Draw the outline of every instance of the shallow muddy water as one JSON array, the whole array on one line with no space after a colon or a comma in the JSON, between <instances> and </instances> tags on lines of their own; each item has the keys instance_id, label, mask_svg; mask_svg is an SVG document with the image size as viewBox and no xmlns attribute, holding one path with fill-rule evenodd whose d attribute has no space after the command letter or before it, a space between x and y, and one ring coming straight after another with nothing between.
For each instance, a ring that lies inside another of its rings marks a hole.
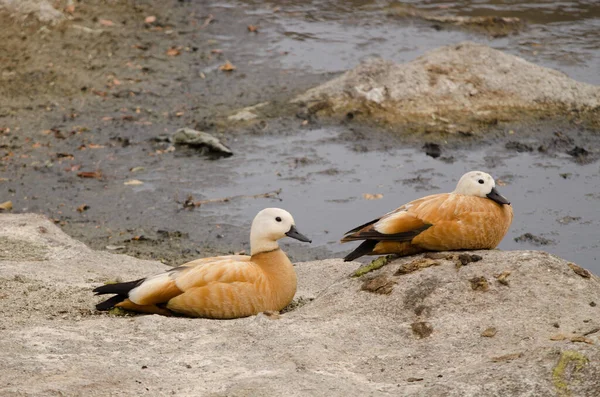
<instances>
[{"instance_id":1,"label":"shallow muddy water","mask_svg":"<svg viewBox=\"0 0 600 397\"><path fill-rule=\"evenodd\" d=\"M578 1L475 1L408 1L398 3L383 1L303 1L277 2L241 2L241 7L261 20L269 22L263 31L270 35L270 44L263 53L281 53L280 61L285 68L310 69L321 72L338 72L350 69L366 58L377 56L397 62L407 62L432 49L466 40L478 42L523 57L531 62L562 71L577 80L595 84L600 84L600 5L596 0ZM425 20L393 17L392 11L397 4L410 5L421 11L434 12L440 15L517 17L525 21L525 27L517 34L510 34L505 37L494 37L464 28L444 25ZM230 7L231 3L222 2L213 6ZM268 12L275 8L280 9L276 14Z\"/></svg>"},{"instance_id":2,"label":"shallow muddy water","mask_svg":"<svg viewBox=\"0 0 600 397\"><path fill-rule=\"evenodd\" d=\"M418 18L401 18L389 15L394 3L383 1L260 1L174 2L168 17L158 14L159 21L168 21L175 34L140 27L140 37L102 35L113 63L101 64L99 60L90 69L108 95L100 98L88 90L66 104L59 94L46 106L21 109L5 126L14 131L7 150L17 153L0 169L1 187L14 205L14 212L37 211L53 217L69 233L95 248L112 247L117 252L161 259L173 264L198 256L248 250L249 226L257 211L267 206L281 206L294 214L299 230L313 238L312 246L285 240L281 243L295 261L344 255L355 245L337 243L344 232L406 202L428 194L451 191L462 174L472 168L487 171L502 182L501 192L512 201L516 218L500 249L541 249L563 257L600 274L598 251L600 243L600 165L593 161L578 163L565 152L579 145L597 157L600 134L574 126L499 126L500 135L480 142L452 143L443 148L442 160L427 156L421 147L380 130L347 124L326 125L317 120L305 127L298 118L269 120L264 128L228 128L222 137L236 154L230 158L212 160L186 148L156 155L163 147L148 140L186 125L216 132L211 123L213 113L230 111L260 102L287 98L355 66L365 58L377 56L403 63L441 46L469 39L520 56L532 62L562 71L577 80L600 85L600 7L597 1L509 2L405 1L421 10L465 16L487 15L523 18L527 23L522 31L501 38L459 27L438 24ZM538 146L550 140L557 131L574 139L570 146L546 153L537 152ZM117 95L103 84L118 79L139 92L135 95ZM182 208L189 194L195 201L233 197L225 202L208 203L192 210ZM101 180L77 178L74 165L85 171L102 170ZM545 246L514 239L526 233L545 239ZM238 69L229 75L217 69L228 58ZM531 151L519 152L505 147L511 141L527 144ZM278 198L238 197L280 190ZM164 52L177 45L183 55L169 58ZM64 136L39 135L55 127ZM245 27L250 24L259 26L258 34L250 34ZM382 194L381 199L367 200L362 194ZM123 185L129 179L141 180L142 185ZM74 158L57 158L57 153L72 154ZM83 133L67 134L85 124ZM142 20L150 11L132 17ZM95 57L103 56L100 45Z\"/></svg>"},{"instance_id":3,"label":"shallow muddy water","mask_svg":"<svg viewBox=\"0 0 600 397\"><path fill-rule=\"evenodd\" d=\"M504 143L499 142L480 149L455 150L442 154L442 160L430 157L422 151L393 145L385 149L357 152L355 143L341 143L343 130L337 128L304 130L293 135L252 137L240 142L242 150L233 157L216 161L200 160L186 173L182 158L163 161L165 166L140 176L140 180L157 181L134 189L139 196L164 186L166 180L171 181L169 190L191 193L196 199L229 197L243 194L252 195L281 189L280 199L240 198L224 203L205 204L189 216L216 215L226 223L249 224L255 213L266 206L282 206L294 215L299 229L313 239L313 246L326 248L339 256L354 244L340 245L338 241L345 231L372 219L409 201L425 195L453 190L458 179L464 172L475 169L487 170L499 181L499 190L511 200L516 215L513 224L499 249L543 249L596 271L600 270L597 252L600 247L597 231L600 225L600 168L598 164L577 165L569 155L550 156L534 152L525 154L507 151ZM526 232L550 240L544 245L514 240ZM293 252L312 249L293 242ZM383 195L380 199L365 199L364 194ZM219 177L206 181L206 173ZM193 235L194 230L183 230Z\"/></svg>"}]
</instances>

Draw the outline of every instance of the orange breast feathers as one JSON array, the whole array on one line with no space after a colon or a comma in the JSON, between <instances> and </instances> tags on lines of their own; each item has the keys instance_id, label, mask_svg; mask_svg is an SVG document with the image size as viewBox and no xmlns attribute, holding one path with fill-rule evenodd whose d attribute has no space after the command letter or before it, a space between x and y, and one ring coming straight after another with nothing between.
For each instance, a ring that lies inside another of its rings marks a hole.
<instances>
[{"instance_id":1,"label":"orange breast feathers","mask_svg":"<svg viewBox=\"0 0 600 397\"><path fill-rule=\"evenodd\" d=\"M491 249L498 245L508 230L513 218L513 213L511 205L501 205L487 198L451 193L443 193L429 196L415 200L402 206L360 229L355 229L341 241L365 240L369 239L384 242L404 242L425 250Z\"/></svg>"},{"instance_id":2,"label":"orange breast feathers","mask_svg":"<svg viewBox=\"0 0 600 397\"><path fill-rule=\"evenodd\" d=\"M140 311L140 307L162 305L174 312L195 317L224 318L232 318L248 316L267 310L281 310L292 300L296 289L296 275L285 253L279 250L254 256L227 256L194 261L167 272L147 279L137 287L130 291L129 298L115 306Z\"/></svg>"}]
</instances>

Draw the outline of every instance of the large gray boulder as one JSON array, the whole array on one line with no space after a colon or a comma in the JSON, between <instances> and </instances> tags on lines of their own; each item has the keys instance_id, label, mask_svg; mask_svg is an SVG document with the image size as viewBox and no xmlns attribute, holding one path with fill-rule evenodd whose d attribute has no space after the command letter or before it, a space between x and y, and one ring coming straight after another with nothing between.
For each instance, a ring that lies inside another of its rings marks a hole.
<instances>
[{"instance_id":1,"label":"large gray boulder","mask_svg":"<svg viewBox=\"0 0 600 397\"><path fill-rule=\"evenodd\" d=\"M167 269L163 264L92 250L70 238L43 216L2 214L0 224L0 396L48 395L79 396L134 396L138 395L219 396L346 396L350 395L465 396L595 396L600 394L600 280L583 269L540 251L480 251L471 253L483 258L467 264L473 258L446 253L428 258L421 255L397 260L357 278L349 276L360 264L334 259L296 264L300 284L297 297L309 303L282 315L265 315L225 321L147 316L118 316L94 313L92 288L108 280L131 279Z\"/></svg>"},{"instance_id":2,"label":"large gray boulder","mask_svg":"<svg viewBox=\"0 0 600 397\"><path fill-rule=\"evenodd\" d=\"M481 123L493 125L501 121L520 121L541 117L572 116L573 112L599 127L595 118L600 112L600 87L578 82L560 72L533 64L519 57L496 50L484 45L470 42L464 42L457 45L441 47L405 64L397 64L381 59L372 59L343 74L296 97L292 102L304 106L310 112L339 117L350 115L368 120L386 122L394 126L411 126L418 130L440 130L452 132L481 128Z\"/></svg>"}]
</instances>

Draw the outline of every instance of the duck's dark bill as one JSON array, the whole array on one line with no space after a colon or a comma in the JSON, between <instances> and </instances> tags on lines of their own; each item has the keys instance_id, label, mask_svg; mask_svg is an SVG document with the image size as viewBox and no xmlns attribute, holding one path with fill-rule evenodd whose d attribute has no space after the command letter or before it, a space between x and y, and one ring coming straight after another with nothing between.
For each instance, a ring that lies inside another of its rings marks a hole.
<instances>
[{"instance_id":1,"label":"duck's dark bill","mask_svg":"<svg viewBox=\"0 0 600 397\"><path fill-rule=\"evenodd\" d=\"M287 236L298 240L303 242L307 242L311 243L313 241L312 240L298 232L296 228L292 225L290 229L286 234Z\"/></svg>"},{"instance_id":2,"label":"duck's dark bill","mask_svg":"<svg viewBox=\"0 0 600 397\"><path fill-rule=\"evenodd\" d=\"M488 198L500 204L510 204L510 202L503 196L499 194L495 187L494 187L489 194L486 195Z\"/></svg>"}]
</instances>

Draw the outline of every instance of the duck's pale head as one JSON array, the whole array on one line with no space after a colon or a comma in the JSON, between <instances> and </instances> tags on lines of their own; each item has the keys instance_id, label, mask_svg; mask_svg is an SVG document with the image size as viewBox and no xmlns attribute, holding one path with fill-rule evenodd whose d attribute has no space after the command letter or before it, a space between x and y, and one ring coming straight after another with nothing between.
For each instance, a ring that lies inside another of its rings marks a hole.
<instances>
[{"instance_id":1,"label":"duck's pale head","mask_svg":"<svg viewBox=\"0 0 600 397\"><path fill-rule=\"evenodd\" d=\"M501 205L504 204L511 204L508 200L498 192L495 186L495 182L491 175L481 171L472 171L463 175L460 179L453 193L458 194L487 198L492 200Z\"/></svg>"},{"instance_id":2,"label":"duck's pale head","mask_svg":"<svg viewBox=\"0 0 600 397\"><path fill-rule=\"evenodd\" d=\"M258 253L271 251L278 248L277 240L286 237L290 237L305 242L312 242L309 238L299 233L296 228L294 219L290 213L280 208L266 208L257 214L252 223L250 241L251 239L251 254L253 255Z\"/></svg>"}]
</instances>

